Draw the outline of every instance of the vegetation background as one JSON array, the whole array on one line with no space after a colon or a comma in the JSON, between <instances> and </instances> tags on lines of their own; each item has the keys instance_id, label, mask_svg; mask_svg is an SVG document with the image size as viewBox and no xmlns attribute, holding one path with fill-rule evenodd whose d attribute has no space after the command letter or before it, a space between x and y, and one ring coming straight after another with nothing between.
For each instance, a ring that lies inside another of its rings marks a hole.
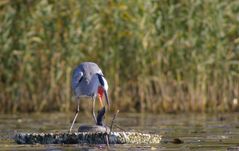
<instances>
[{"instance_id":1,"label":"vegetation background","mask_svg":"<svg viewBox=\"0 0 239 151\"><path fill-rule=\"evenodd\" d=\"M75 105L70 84L72 70L82 61L95 61L103 70L109 83L112 106L112 111L116 109L133 112L177 112L184 111L207 112L239 111L238 101L239 97L239 0L233 0L146 0L59 0L0 0L0 112L25 112L58 111L72 111ZM81 105L82 109L91 104L85 100Z\"/></svg>"}]
</instances>

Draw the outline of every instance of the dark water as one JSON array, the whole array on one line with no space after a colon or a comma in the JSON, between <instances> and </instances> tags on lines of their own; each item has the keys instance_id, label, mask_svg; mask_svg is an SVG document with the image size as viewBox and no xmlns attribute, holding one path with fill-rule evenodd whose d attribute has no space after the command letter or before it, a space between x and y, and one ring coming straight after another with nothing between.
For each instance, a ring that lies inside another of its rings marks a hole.
<instances>
[{"instance_id":1,"label":"dark water","mask_svg":"<svg viewBox=\"0 0 239 151\"><path fill-rule=\"evenodd\" d=\"M239 150L239 113L211 115L205 114L181 114L177 115L167 114L131 114L119 113L119 114L115 122L122 128L128 131L136 131L148 133L156 133L164 136L161 144L151 145L111 145L109 149L113 150L190 150ZM72 118L74 113L70 114L56 113L51 113L47 114L30 114L8 115L0 115L0 150L96 150L100 149L105 150L107 149L105 145L20 145L16 144L12 138L16 132L65 132L69 129ZM78 122L75 128L81 123L92 123L92 119L90 115L85 115L81 113L79 116ZM176 138L178 138L184 142L180 144L176 144L171 141ZM108 116L107 121L112 119Z\"/></svg>"}]
</instances>

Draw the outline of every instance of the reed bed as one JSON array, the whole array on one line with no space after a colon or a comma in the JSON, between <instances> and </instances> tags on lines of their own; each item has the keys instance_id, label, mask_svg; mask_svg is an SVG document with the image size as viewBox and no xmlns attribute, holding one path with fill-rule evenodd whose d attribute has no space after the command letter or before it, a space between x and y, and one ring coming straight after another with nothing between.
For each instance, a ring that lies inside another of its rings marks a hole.
<instances>
[{"instance_id":1,"label":"reed bed","mask_svg":"<svg viewBox=\"0 0 239 151\"><path fill-rule=\"evenodd\" d=\"M98 63L103 70L109 83L112 106L112 111L118 109L122 111L141 112L214 112L239 111L239 31L239 0L184 0L180 1L174 0L129 0L109 0L103 1L85 0L38 0L1 0L0 6L0 112L35 112L58 111L72 111L75 106L70 84L72 70L82 61L92 61ZM80 105L83 111L90 102L85 101Z\"/></svg>"}]
</instances>

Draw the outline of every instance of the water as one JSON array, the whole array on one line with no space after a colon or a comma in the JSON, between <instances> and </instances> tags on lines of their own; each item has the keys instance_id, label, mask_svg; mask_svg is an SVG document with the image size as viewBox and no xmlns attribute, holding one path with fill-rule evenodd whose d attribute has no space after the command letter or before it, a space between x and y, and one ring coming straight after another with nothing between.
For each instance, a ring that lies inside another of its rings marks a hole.
<instances>
[{"instance_id":1,"label":"water","mask_svg":"<svg viewBox=\"0 0 239 151\"><path fill-rule=\"evenodd\" d=\"M162 143L153 145L111 145L110 149L113 150L167 150L232 150L239 150L239 118L238 113L214 115L204 114L180 114L176 115L172 114L133 114L119 113L115 122L122 128L128 131L136 131L148 133L155 133L163 135ZM28 145L17 145L12 138L16 132L67 132L74 113L70 114L56 113L49 113L47 114L32 114L4 115L0 115L0 150L91 150L106 149L106 145ZM78 120L81 123L92 123L92 119L90 115L85 115L81 113ZM184 142L180 144L176 144L171 142L176 137ZM110 121L109 117L105 120ZM76 126L80 126L78 122Z\"/></svg>"}]
</instances>

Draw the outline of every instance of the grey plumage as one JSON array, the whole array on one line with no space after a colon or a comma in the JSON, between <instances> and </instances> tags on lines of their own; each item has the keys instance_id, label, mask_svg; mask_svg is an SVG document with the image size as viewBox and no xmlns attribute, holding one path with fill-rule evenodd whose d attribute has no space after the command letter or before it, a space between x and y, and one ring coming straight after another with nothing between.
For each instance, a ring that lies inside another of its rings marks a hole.
<instances>
[{"instance_id":1,"label":"grey plumage","mask_svg":"<svg viewBox=\"0 0 239 151\"><path fill-rule=\"evenodd\" d=\"M97 88L97 84L99 84L99 80L97 76L97 74L104 76L101 70L98 66L98 65L92 62L82 62L78 67L77 66L73 72L72 81L72 88L77 98L78 97L88 97L86 96L92 97L90 96L95 97L96 94L94 94Z\"/></svg>"}]
</instances>

